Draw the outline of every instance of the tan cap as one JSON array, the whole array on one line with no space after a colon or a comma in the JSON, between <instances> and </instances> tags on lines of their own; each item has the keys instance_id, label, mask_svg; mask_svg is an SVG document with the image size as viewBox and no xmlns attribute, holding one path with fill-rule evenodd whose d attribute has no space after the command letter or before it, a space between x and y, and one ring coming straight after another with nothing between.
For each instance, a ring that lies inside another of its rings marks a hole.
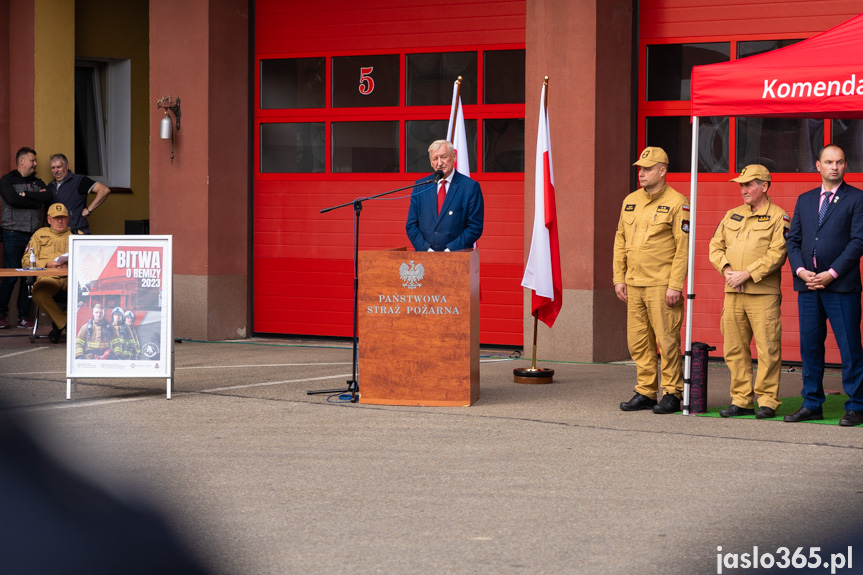
<instances>
[{"instance_id":1,"label":"tan cap","mask_svg":"<svg viewBox=\"0 0 863 575\"><path fill-rule=\"evenodd\" d=\"M658 163L668 164L669 162L667 154L662 148L656 147L646 147L640 155L638 160L632 165L648 168L653 166Z\"/></svg>"},{"instance_id":2,"label":"tan cap","mask_svg":"<svg viewBox=\"0 0 863 575\"><path fill-rule=\"evenodd\" d=\"M50 206L48 210L48 216L51 217L65 216L68 217L68 213L67 209L64 204L60 203L55 203Z\"/></svg>"},{"instance_id":3,"label":"tan cap","mask_svg":"<svg viewBox=\"0 0 863 575\"><path fill-rule=\"evenodd\" d=\"M746 183L756 179L767 182L771 181L771 175L769 171L765 166L758 164L753 164L745 167L741 172L739 177L730 180L731 182Z\"/></svg>"}]
</instances>

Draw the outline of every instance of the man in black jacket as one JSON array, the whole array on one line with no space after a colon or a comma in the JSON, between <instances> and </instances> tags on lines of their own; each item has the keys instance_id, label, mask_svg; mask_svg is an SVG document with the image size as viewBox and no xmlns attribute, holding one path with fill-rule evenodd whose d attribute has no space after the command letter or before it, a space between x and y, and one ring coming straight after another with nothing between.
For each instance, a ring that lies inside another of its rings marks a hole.
<instances>
[{"instance_id":1,"label":"man in black jacket","mask_svg":"<svg viewBox=\"0 0 863 575\"><path fill-rule=\"evenodd\" d=\"M0 205L2 205L2 218L0 224L2 228L3 250L3 268L18 268L21 264L21 259L32 234L42 226L43 206L52 203L52 196L46 189L45 183L35 175L37 164L35 150L24 146L16 154L17 169L10 172L0 178ZM7 315L11 296L18 278L11 277L0 280L0 329L8 327ZM18 314L18 327L25 328L34 326L29 318L30 303L21 277L17 304Z\"/></svg>"}]
</instances>

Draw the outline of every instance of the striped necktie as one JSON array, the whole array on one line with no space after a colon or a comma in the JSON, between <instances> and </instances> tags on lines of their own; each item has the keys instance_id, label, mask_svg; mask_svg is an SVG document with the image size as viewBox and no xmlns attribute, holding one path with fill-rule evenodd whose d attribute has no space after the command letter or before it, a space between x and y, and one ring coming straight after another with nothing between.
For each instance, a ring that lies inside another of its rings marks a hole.
<instances>
[{"instance_id":1,"label":"striped necktie","mask_svg":"<svg viewBox=\"0 0 863 575\"><path fill-rule=\"evenodd\" d=\"M819 225L823 224L824 217L829 206L830 201L833 194L834 193L830 191L826 191L824 194L824 199L821 205L819 212Z\"/></svg>"}]
</instances>

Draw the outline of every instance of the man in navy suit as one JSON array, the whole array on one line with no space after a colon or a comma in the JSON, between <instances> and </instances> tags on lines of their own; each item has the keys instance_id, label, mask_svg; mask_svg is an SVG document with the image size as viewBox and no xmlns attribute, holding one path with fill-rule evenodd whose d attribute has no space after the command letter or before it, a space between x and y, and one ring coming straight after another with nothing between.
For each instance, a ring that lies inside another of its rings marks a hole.
<instances>
[{"instance_id":1,"label":"man in navy suit","mask_svg":"<svg viewBox=\"0 0 863 575\"><path fill-rule=\"evenodd\" d=\"M803 405L795 413L785 416L783 421L792 422L823 419L822 406L824 401L823 378L825 358L826 321L830 321L841 356L843 389L850 397L845 404L846 414L840 421L841 426L854 426L863 423L863 346L861 342L861 287L860 260L863 255L863 191L843 182L846 165L845 154L841 147L831 143L820 150L816 164L822 178L822 186L801 194L797 201L787 241L788 258L794 277L794 288L798 293L801 357L803 365Z\"/></svg>"},{"instance_id":2,"label":"man in navy suit","mask_svg":"<svg viewBox=\"0 0 863 575\"><path fill-rule=\"evenodd\" d=\"M408 237L417 251L452 251L471 248L482 234L484 218L484 204L481 189L478 182L455 171L456 153L451 142L438 139L429 146L430 163L433 170L444 172L439 184L423 184L415 186L412 193L406 227Z\"/></svg>"}]
</instances>

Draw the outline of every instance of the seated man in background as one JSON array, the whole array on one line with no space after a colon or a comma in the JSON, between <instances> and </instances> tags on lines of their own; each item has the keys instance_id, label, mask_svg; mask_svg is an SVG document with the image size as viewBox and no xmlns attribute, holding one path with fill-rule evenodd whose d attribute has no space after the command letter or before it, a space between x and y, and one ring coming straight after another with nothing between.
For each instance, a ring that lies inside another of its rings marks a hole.
<instances>
[{"instance_id":1,"label":"seated man in background","mask_svg":"<svg viewBox=\"0 0 863 575\"><path fill-rule=\"evenodd\" d=\"M49 269L67 267L67 262L59 263L54 259L68 252L68 239L72 232L68 226L69 217L67 208L62 203L55 203L48 208L48 220L49 226L38 229L32 236L21 261L22 268L30 267L30 257L31 251L35 256L36 267ZM66 312L62 310L54 298L58 293L67 289L67 277L46 277L38 277L33 287L33 301L52 318L52 329L48 336L51 343L58 343L67 322Z\"/></svg>"}]
</instances>

